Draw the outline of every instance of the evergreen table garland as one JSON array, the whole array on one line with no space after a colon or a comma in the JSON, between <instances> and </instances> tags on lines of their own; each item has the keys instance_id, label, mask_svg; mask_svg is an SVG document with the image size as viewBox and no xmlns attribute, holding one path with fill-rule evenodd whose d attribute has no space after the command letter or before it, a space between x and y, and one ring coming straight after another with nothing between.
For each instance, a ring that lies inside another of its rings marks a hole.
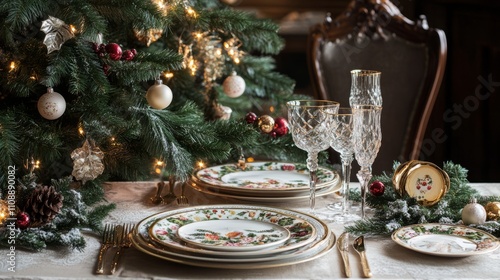
<instances>
[{"instance_id":1,"label":"evergreen table garland","mask_svg":"<svg viewBox=\"0 0 500 280\"><path fill-rule=\"evenodd\" d=\"M73 188L71 176L56 180L52 180L51 187L37 184L38 178L33 174L29 174L21 178L16 186L15 197L16 204L14 214L9 211L10 217L4 221L4 225L0 226L0 246L10 247L14 246L39 251L50 246L66 246L74 249L81 250L86 246L81 230L100 233L102 229L102 221L116 205L100 203L104 196L103 187L96 181L90 181L78 189ZM1 187L2 194L9 194L6 187ZM8 199L8 195L3 196Z\"/></svg>"},{"instance_id":2,"label":"evergreen table garland","mask_svg":"<svg viewBox=\"0 0 500 280\"><path fill-rule=\"evenodd\" d=\"M468 170L457 164L450 162L445 162L442 169L449 175L451 184L449 190L439 202L432 206L422 206L413 198L406 196L402 197L396 192L392 182L393 174L388 174L384 171L382 175L374 176L373 181L377 180L383 183L386 187L383 195L377 196L371 195L367 195L367 203L374 211L374 216L368 219L357 221L354 225L345 227L347 231L354 234L375 235L388 235L399 228L408 225L426 223L461 224L461 210L470 202L471 198L476 198L478 203L484 206L489 202L496 201L500 201L500 196L482 196L474 189L468 185L467 174ZM486 231L500 238L500 221L488 221L483 224L472 224L468 226ZM358 190L353 190L351 198L356 201L360 201L360 194ZM393 172L398 167L399 163L395 162L393 168Z\"/></svg>"}]
</instances>

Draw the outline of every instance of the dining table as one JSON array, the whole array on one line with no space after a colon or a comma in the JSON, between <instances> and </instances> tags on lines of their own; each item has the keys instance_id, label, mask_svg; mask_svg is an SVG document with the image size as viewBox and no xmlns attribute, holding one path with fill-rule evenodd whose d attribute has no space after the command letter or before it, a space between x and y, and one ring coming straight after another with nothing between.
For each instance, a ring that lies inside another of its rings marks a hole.
<instances>
[{"instance_id":1,"label":"dining table","mask_svg":"<svg viewBox=\"0 0 500 280\"><path fill-rule=\"evenodd\" d=\"M16 259L15 272L7 270L7 248L0 248L1 259L6 261L0 262L0 278L17 279L104 279L114 278L135 279L339 279L346 278L340 253L335 246L323 256L300 263L282 266L259 269L226 269L194 266L162 259L142 252L133 247L123 250L116 273L95 274L98 254L102 237L89 231L84 233L86 245L83 251L73 250L69 248L48 248L38 252L16 248ZM392 240L391 236L365 235L366 254L372 273L372 279L500 279L500 249L485 254L463 257L446 257L424 254L402 247ZM155 194L158 181L142 181L140 182L109 182L104 185L106 199L101 203L114 203L117 207L105 218L104 223L111 223L115 224L132 223L136 224L143 219L156 213L181 208L176 202L156 205L151 202L151 197ZM189 206L196 206L216 204L227 204L262 205L271 207L291 209L295 211L309 212L309 199L305 199L276 202L255 202L204 193L188 187L185 191ZM481 195L500 195L500 183L470 183L471 187L477 189ZM349 257L352 272L351 279L363 279L360 257L351 247ZM341 200L336 193L316 197L316 211L326 211L326 204ZM337 238L344 232L344 224L332 222L327 225ZM359 188L359 184L351 183L351 188ZM350 244L355 239L352 234ZM109 259L105 265L109 265Z\"/></svg>"}]
</instances>

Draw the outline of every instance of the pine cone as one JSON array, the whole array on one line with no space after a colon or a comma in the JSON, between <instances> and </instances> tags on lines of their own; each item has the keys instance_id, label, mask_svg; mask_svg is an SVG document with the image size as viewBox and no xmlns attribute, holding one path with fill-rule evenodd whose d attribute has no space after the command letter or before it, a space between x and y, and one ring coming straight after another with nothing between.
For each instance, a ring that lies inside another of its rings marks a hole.
<instances>
[{"instance_id":1,"label":"pine cone","mask_svg":"<svg viewBox=\"0 0 500 280\"><path fill-rule=\"evenodd\" d=\"M60 211L62 207L63 196L55 190L54 186L46 186L38 185L32 192L28 198L24 207L24 211L30 215L31 221L30 227L38 227L46 224L51 222L54 218Z\"/></svg>"}]
</instances>

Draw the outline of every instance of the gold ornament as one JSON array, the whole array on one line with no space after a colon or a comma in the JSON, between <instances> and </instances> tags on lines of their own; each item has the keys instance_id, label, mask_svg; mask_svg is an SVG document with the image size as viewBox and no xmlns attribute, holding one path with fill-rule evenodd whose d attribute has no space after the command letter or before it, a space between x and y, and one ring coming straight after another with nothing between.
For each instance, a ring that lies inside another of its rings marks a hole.
<instances>
[{"instance_id":1,"label":"gold ornament","mask_svg":"<svg viewBox=\"0 0 500 280\"><path fill-rule=\"evenodd\" d=\"M43 21L40 30L44 32L46 35L43 42L47 47L48 54L61 48L62 44L68 40L74 37L74 34L72 28L61 20L55 17L49 16L49 19Z\"/></svg>"},{"instance_id":2,"label":"gold ornament","mask_svg":"<svg viewBox=\"0 0 500 280\"><path fill-rule=\"evenodd\" d=\"M487 220L490 221L498 221L500 218L500 202L495 202L490 202L486 204L485 209L485 210L487 214Z\"/></svg>"},{"instance_id":3,"label":"gold ornament","mask_svg":"<svg viewBox=\"0 0 500 280\"><path fill-rule=\"evenodd\" d=\"M0 225L2 225L6 222L10 215L9 209L7 201L3 200L0 200Z\"/></svg>"},{"instance_id":4,"label":"gold ornament","mask_svg":"<svg viewBox=\"0 0 500 280\"><path fill-rule=\"evenodd\" d=\"M224 63L224 58L222 54L221 38L218 35L209 33L204 33L200 34L196 34L195 37L197 41L197 46L199 50L200 56L203 60L203 75L205 84L207 88L211 88L212 84L217 78L221 77L223 73Z\"/></svg>"},{"instance_id":5,"label":"gold ornament","mask_svg":"<svg viewBox=\"0 0 500 280\"><path fill-rule=\"evenodd\" d=\"M147 30L134 30L134 34L139 41L149 47L151 43L152 43L158 40L161 36L163 32L161 29L149 29Z\"/></svg>"},{"instance_id":6,"label":"gold ornament","mask_svg":"<svg viewBox=\"0 0 500 280\"><path fill-rule=\"evenodd\" d=\"M274 118L268 115L261 115L257 120L257 124L262 133L269 133L274 129L274 125L275 123Z\"/></svg>"},{"instance_id":7,"label":"gold ornament","mask_svg":"<svg viewBox=\"0 0 500 280\"><path fill-rule=\"evenodd\" d=\"M84 185L87 180L92 180L96 178L104 172L104 166L102 162L104 157L104 153L97 147L95 145L94 141L86 139L82 147L76 149L71 153L71 157L73 160L74 165L72 174L77 180L81 180Z\"/></svg>"},{"instance_id":8,"label":"gold ornament","mask_svg":"<svg viewBox=\"0 0 500 280\"><path fill-rule=\"evenodd\" d=\"M450 187L450 180L448 174L433 163L422 161L413 160L399 165L394 174L392 179L395 190L402 196L407 195L416 199L418 203L424 206L431 206L439 202L449 189Z\"/></svg>"},{"instance_id":9,"label":"gold ornament","mask_svg":"<svg viewBox=\"0 0 500 280\"><path fill-rule=\"evenodd\" d=\"M469 204L466 205L462 210L462 215L461 213L463 223L466 225L473 224L483 224L486 220L487 213L486 212L485 208L480 204L478 204L476 199L472 198Z\"/></svg>"}]
</instances>

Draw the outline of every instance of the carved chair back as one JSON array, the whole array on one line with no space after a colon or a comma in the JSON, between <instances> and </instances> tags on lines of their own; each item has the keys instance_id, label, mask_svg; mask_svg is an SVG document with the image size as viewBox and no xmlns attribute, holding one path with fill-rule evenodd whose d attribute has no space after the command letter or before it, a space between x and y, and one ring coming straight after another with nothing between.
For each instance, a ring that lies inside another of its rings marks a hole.
<instances>
[{"instance_id":1,"label":"carved chair back","mask_svg":"<svg viewBox=\"0 0 500 280\"><path fill-rule=\"evenodd\" d=\"M325 21L312 27L308 37L308 62L315 98L339 101L341 106L348 107L351 80L350 71L354 69L381 70L381 88L383 100L382 127L382 145L372 170L376 174L384 170L391 171L393 160L404 161L418 159L429 118L439 90L444 72L447 52L446 38L443 31L428 27L425 17L421 16L416 23L403 16L397 7L387 0L353 0L341 15L335 18L327 15Z\"/></svg>"}]
</instances>

